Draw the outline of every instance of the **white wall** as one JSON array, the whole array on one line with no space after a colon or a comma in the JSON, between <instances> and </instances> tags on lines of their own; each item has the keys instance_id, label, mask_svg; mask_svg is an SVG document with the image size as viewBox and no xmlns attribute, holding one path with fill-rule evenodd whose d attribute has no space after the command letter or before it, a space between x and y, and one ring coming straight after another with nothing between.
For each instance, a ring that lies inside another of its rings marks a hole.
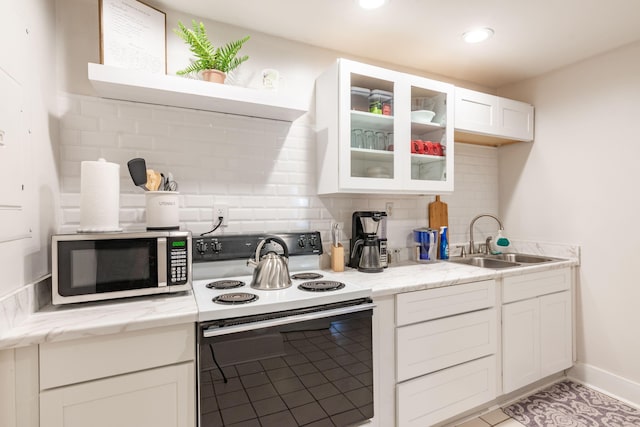
<instances>
[{"instance_id":1,"label":"white wall","mask_svg":"<svg viewBox=\"0 0 640 427\"><path fill-rule=\"evenodd\" d=\"M316 195L313 93L315 78L336 60L340 54L218 23L206 22L209 33L218 40L232 40L249 33L252 37L243 49L251 58L234 78L252 86L257 72L266 67L278 68L286 80L284 90L309 100L310 112L291 125L267 120L175 108L144 105L96 98L86 76L87 62L99 62L97 19L97 3L81 0L58 0L58 36L60 40L60 85L63 93L60 98L61 154L60 165L63 211L63 232L75 232L79 219L80 161L102 158L121 164L121 225L128 229L144 227L144 195L131 182L126 166L128 159L140 156L145 158L149 167L174 174L181 184L181 226L196 232L208 231L212 226L212 203L229 204L230 221L226 233L315 229L322 231L326 243L331 221L344 222L346 240L350 237L350 217L354 210L384 210L386 201L394 202L394 216L388 220L389 246L405 247L412 228L427 225L427 206L432 197L348 196L320 197ZM450 204L451 242L468 241L468 223L479 212L497 213L497 153L495 149L458 144L456 148L456 193L442 198ZM189 59L187 47L171 30L177 21L190 22L191 17L168 11L167 20L169 73L183 67ZM493 233L497 227L490 225L485 229Z\"/></svg>"},{"instance_id":2,"label":"white wall","mask_svg":"<svg viewBox=\"0 0 640 427\"><path fill-rule=\"evenodd\" d=\"M638 170L640 151L637 122L640 116L640 43L636 43L603 55L499 91L501 95L526 100L536 106L535 143L504 147L499 152L500 168L500 211L509 229L518 236L534 240L580 244L582 251L577 305L578 361L635 382L635 388L640 387L640 342L636 328L640 323L640 292L637 265L640 254L638 221L640 206Z\"/></svg>"},{"instance_id":3,"label":"white wall","mask_svg":"<svg viewBox=\"0 0 640 427\"><path fill-rule=\"evenodd\" d=\"M10 177L11 185L24 184L21 218L8 225L24 231L27 237L0 243L0 269L3 273L0 283L0 298L18 290L25 285L38 280L50 271L48 244L51 233L55 230L58 217L58 190L55 156L55 140L58 134L57 121L54 115L56 110L55 35L55 23L54 6L53 2L38 0L26 0L19 2L1 2L0 15L5 18L6 23L0 27L0 42L3 51L0 61L0 73L5 73L15 80L21 89L23 100L23 119L20 125L20 141L23 151L23 159L14 159L19 164L14 164L15 173ZM4 97L3 103L18 101ZM6 222L7 212L3 211L1 216ZM1 332L6 322L0 322ZM0 123L7 118L2 116ZM7 224L3 224L3 229L7 228Z\"/></svg>"}]
</instances>

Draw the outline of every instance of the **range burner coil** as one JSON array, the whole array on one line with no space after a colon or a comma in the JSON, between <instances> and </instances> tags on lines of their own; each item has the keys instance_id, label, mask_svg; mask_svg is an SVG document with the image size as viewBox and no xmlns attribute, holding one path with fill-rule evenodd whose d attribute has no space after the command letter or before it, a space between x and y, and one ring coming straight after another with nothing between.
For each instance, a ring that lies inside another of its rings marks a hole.
<instances>
[{"instance_id":1,"label":"range burner coil","mask_svg":"<svg viewBox=\"0 0 640 427\"><path fill-rule=\"evenodd\" d=\"M322 292L333 291L341 289L345 287L345 284L341 282L326 280L320 280L318 281L313 281L305 282L299 285L298 284L298 289L306 291L317 292Z\"/></svg>"},{"instance_id":2,"label":"range burner coil","mask_svg":"<svg viewBox=\"0 0 640 427\"><path fill-rule=\"evenodd\" d=\"M303 272L301 273L296 273L291 276L291 279L298 280L310 280L319 279L323 277L323 275L318 273L312 272Z\"/></svg>"},{"instance_id":3,"label":"range burner coil","mask_svg":"<svg viewBox=\"0 0 640 427\"><path fill-rule=\"evenodd\" d=\"M241 287L245 285L245 282L237 280L220 280L212 282L211 282L206 285L207 288L212 289L229 289Z\"/></svg>"},{"instance_id":4,"label":"range burner coil","mask_svg":"<svg viewBox=\"0 0 640 427\"><path fill-rule=\"evenodd\" d=\"M229 293L220 295L212 299L214 303L231 305L238 304L244 304L252 302L258 300L258 296L254 294L243 292L237 292L235 293Z\"/></svg>"}]
</instances>

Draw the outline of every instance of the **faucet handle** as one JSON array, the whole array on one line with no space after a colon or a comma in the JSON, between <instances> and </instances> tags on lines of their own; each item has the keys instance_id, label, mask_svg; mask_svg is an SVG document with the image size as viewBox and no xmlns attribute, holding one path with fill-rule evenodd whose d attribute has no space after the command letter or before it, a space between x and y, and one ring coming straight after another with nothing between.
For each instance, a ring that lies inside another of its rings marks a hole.
<instances>
[{"instance_id":1,"label":"faucet handle","mask_svg":"<svg viewBox=\"0 0 640 427\"><path fill-rule=\"evenodd\" d=\"M493 238L492 236L488 236L485 243L485 254L489 254L491 251L491 242Z\"/></svg>"}]
</instances>

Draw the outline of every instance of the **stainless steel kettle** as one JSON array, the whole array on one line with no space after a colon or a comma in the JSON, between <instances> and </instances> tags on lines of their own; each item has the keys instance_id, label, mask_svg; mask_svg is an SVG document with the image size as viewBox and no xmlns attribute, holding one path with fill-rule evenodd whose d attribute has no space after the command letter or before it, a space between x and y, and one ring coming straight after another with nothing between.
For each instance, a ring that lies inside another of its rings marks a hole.
<instances>
[{"instance_id":1,"label":"stainless steel kettle","mask_svg":"<svg viewBox=\"0 0 640 427\"><path fill-rule=\"evenodd\" d=\"M268 236L258 244L255 255L255 259L249 259L246 264L254 267L253 278L250 286L255 289L268 290L284 289L290 287L292 283L290 278L288 266L288 249L286 243L278 237L274 236ZM284 255L279 255L274 251L270 251L261 257L259 256L264 245L270 242L274 242L280 245L284 251Z\"/></svg>"}]
</instances>

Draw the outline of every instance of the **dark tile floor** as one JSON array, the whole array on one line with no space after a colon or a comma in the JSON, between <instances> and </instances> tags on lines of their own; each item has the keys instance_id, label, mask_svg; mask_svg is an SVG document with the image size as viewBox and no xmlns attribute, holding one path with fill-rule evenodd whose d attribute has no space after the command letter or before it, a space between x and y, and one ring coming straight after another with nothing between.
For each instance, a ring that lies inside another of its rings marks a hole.
<instances>
[{"instance_id":1,"label":"dark tile floor","mask_svg":"<svg viewBox=\"0 0 640 427\"><path fill-rule=\"evenodd\" d=\"M226 357L236 359L233 363L219 361L221 370L216 367L208 345L201 345L200 400L202 427L300 427L342 427L373 417L372 387L371 322L370 318L341 322L325 323L325 327L315 330L282 332L271 337L272 342L266 341L264 336L258 340L268 358L246 360L237 354ZM217 346L226 346L224 342L212 344L217 355ZM259 349L252 348L251 353L260 355ZM280 348L279 355L273 356L275 348ZM230 354L229 347L224 350ZM225 384L222 372L227 380Z\"/></svg>"}]
</instances>

